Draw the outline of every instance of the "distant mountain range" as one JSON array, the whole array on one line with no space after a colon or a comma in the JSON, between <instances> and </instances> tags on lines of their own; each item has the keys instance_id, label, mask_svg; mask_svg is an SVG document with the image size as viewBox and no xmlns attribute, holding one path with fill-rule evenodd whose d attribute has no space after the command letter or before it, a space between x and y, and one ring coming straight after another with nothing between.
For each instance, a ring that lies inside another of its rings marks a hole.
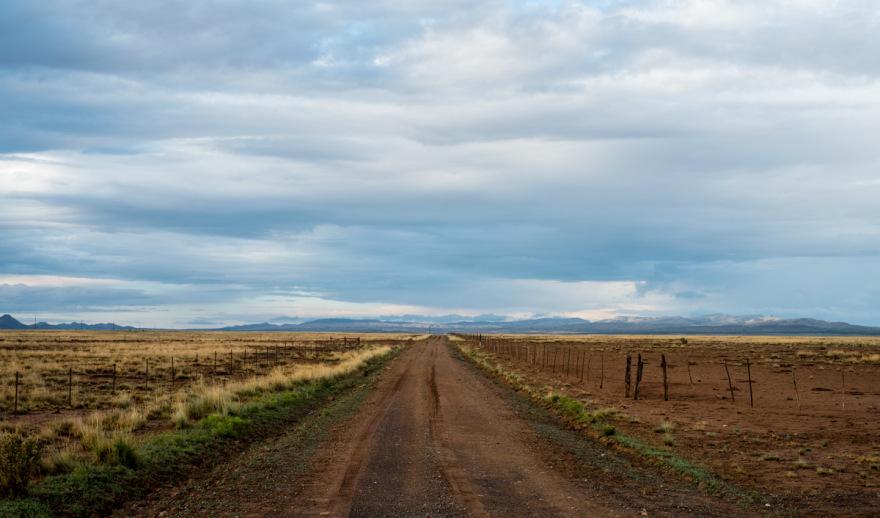
<instances>
[{"instance_id":1,"label":"distant mountain range","mask_svg":"<svg viewBox=\"0 0 880 518\"><path fill-rule=\"evenodd\" d=\"M130 326L122 326L110 323L89 324L72 322L71 323L51 324L44 322L40 322L28 325L21 322L8 314L0 315L0 329L22 330L27 329L56 330L117 330L121 331L126 330L137 330L137 328Z\"/></svg>"},{"instance_id":2,"label":"distant mountain range","mask_svg":"<svg viewBox=\"0 0 880 518\"><path fill-rule=\"evenodd\" d=\"M397 321L382 319L358 319L336 318L284 324L258 323L209 329L215 331L256 331L368 333L373 332L421 333L500 333L545 334L678 334L781 335L880 335L880 328L806 318L788 319L756 315L740 316L716 314L697 317L626 317L597 321L590 321L578 318L563 318L553 317L522 320L502 320L495 318L483 320L463 320L454 322L417 320ZM36 329L135 330L135 327L112 324L87 324L73 323L53 325L42 322L36 324ZM33 329L34 325L25 325L8 314L0 317L0 329Z\"/></svg>"}]
</instances>

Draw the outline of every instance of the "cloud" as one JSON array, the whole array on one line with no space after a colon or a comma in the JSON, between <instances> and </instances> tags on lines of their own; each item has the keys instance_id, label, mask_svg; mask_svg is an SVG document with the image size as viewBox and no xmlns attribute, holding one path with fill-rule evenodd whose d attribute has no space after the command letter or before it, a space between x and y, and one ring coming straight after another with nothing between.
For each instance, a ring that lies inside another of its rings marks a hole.
<instances>
[{"instance_id":1,"label":"cloud","mask_svg":"<svg viewBox=\"0 0 880 518\"><path fill-rule=\"evenodd\" d=\"M878 291L872 266L880 254L876 134L880 133L880 70L877 65L880 12L874 2L757 1L485 2L387 2L162 2L123 8L112 2L5 2L0 14L0 68L0 276L93 279L85 284L40 287L8 281L5 302L14 307L55 311L137 309L143 322L236 321L287 315L420 313L613 315L638 313L767 312L878 322L871 311Z\"/></svg>"}]
</instances>

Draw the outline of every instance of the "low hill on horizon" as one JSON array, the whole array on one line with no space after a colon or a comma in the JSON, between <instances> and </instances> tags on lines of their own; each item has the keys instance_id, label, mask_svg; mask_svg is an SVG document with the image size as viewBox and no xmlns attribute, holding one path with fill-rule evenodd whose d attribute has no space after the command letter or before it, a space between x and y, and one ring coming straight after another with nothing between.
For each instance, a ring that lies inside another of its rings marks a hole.
<instances>
[{"instance_id":1,"label":"low hill on horizon","mask_svg":"<svg viewBox=\"0 0 880 518\"><path fill-rule=\"evenodd\" d=\"M593 321L577 318L547 317L522 320L465 320L454 322L420 321L392 321L380 319L329 318L296 323L273 324L266 322L205 329L187 329L193 331L277 332L419 333L500 333L523 334L651 334L730 335L773 335L880 336L880 327L865 326L807 318L785 319L758 315L740 316L715 314L696 317L643 317L631 316L605 320ZM38 322L36 326L24 324L7 313L0 318L0 329L13 330L101 330L130 331L142 329L110 323L88 324L74 322L57 324Z\"/></svg>"}]
</instances>

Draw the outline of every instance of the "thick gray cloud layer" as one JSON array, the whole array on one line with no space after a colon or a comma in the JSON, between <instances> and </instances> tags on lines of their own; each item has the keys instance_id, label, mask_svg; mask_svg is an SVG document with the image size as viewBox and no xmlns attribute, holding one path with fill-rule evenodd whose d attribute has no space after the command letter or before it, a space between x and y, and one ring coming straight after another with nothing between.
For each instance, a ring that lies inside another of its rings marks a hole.
<instances>
[{"instance_id":1,"label":"thick gray cloud layer","mask_svg":"<svg viewBox=\"0 0 880 518\"><path fill-rule=\"evenodd\" d=\"M174 325L288 315L470 312L609 315L722 312L813 316L879 324L880 266L880 79L880 6L868 0L521 2L152 2L143 5L58 0L54 2L3 2L0 10L0 170L0 311L39 311L56 318L122 311L138 313L138 322Z\"/></svg>"}]
</instances>

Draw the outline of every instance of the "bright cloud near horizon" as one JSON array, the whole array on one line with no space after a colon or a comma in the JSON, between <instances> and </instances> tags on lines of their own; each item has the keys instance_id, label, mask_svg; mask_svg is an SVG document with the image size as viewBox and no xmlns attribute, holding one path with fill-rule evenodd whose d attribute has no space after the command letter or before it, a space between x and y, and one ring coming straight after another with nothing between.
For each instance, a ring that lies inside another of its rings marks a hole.
<instances>
[{"instance_id":1,"label":"bright cloud near horizon","mask_svg":"<svg viewBox=\"0 0 880 518\"><path fill-rule=\"evenodd\" d=\"M595 319L626 315L762 314L880 324L880 4L874 0L772 0L442 1L205 2L196 0L141 3L7 0L0 8L0 313L52 321L112 321L137 325L184 327L329 316L440 315L568 315Z\"/></svg>"}]
</instances>

